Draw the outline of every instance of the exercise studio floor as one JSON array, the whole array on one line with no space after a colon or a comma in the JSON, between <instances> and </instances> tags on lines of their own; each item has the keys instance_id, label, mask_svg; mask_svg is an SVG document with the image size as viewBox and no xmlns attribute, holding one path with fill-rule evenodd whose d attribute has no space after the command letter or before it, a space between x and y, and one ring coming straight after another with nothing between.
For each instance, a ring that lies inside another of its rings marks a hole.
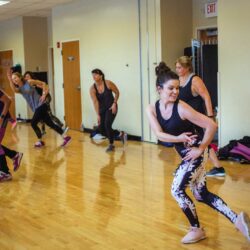
<instances>
[{"instance_id":1,"label":"exercise studio floor","mask_svg":"<svg viewBox=\"0 0 250 250\"><path fill-rule=\"evenodd\" d=\"M35 149L33 145L36 139L30 125L20 124L14 133L7 131L3 144L24 153L22 164L18 172L13 173L13 181L0 183L1 196L0 215L0 250L38 250L81 250L144 250L148 249L171 250L191 249L196 250L245 250L250 249L250 245L247 241L234 227L227 219L205 205L196 202L201 224L205 228L208 238L198 243L189 245L181 245L180 240L187 232L188 222L172 197L170 191L171 183L173 178L172 174L179 161L178 156L172 148L166 148L152 144L129 141L127 148L124 152L120 142L116 142L116 151L111 154L105 153L106 142L100 145L92 144L88 134L70 131L73 139L69 146L64 149L60 147L61 138L48 128L45 138L46 146L41 149ZM219 195L237 212L244 210L250 214L250 166L229 162L221 162L228 172L225 179L208 178L208 186L211 191ZM12 162L8 160L9 165L12 171ZM208 168L212 167L207 163Z\"/></svg>"}]
</instances>

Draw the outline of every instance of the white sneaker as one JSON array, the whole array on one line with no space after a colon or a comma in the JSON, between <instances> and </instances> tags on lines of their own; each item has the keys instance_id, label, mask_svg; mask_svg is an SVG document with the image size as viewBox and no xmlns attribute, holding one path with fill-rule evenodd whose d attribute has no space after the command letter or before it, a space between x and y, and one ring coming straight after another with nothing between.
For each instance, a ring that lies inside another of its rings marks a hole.
<instances>
[{"instance_id":1,"label":"white sneaker","mask_svg":"<svg viewBox=\"0 0 250 250\"><path fill-rule=\"evenodd\" d=\"M107 138L101 134L97 134L91 138L94 140L103 140Z\"/></svg>"}]
</instances>

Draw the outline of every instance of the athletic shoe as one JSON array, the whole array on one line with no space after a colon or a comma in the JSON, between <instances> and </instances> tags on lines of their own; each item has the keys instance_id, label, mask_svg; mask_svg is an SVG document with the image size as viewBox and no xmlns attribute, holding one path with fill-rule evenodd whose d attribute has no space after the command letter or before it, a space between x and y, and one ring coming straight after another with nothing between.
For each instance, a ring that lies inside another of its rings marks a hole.
<instances>
[{"instance_id":1,"label":"athletic shoe","mask_svg":"<svg viewBox=\"0 0 250 250\"><path fill-rule=\"evenodd\" d=\"M238 215L238 216L235 223L235 227L250 241L250 221L249 217L246 213L242 212Z\"/></svg>"},{"instance_id":2,"label":"athletic shoe","mask_svg":"<svg viewBox=\"0 0 250 250\"><path fill-rule=\"evenodd\" d=\"M69 136L67 136L63 138L63 142L61 146L64 147L71 141L71 137Z\"/></svg>"},{"instance_id":3,"label":"athletic shoe","mask_svg":"<svg viewBox=\"0 0 250 250\"><path fill-rule=\"evenodd\" d=\"M103 140L107 138L101 134L97 134L93 136L92 139L95 140Z\"/></svg>"},{"instance_id":4,"label":"athletic shoe","mask_svg":"<svg viewBox=\"0 0 250 250\"><path fill-rule=\"evenodd\" d=\"M123 131L121 131L121 133L120 137L123 144L123 146L125 146L127 141L127 133L126 133Z\"/></svg>"},{"instance_id":5,"label":"athletic shoe","mask_svg":"<svg viewBox=\"0 0 250 250\"><path fill-rule=\"evenodd\" d=\"M226 175L225 170L223 167L218 167L220 168L215 167L213 168L208 172L206 174L207 177L224 177Z\"/></svg>"},{"instance_id":6,"label":"athletic shoe","mask_svg":"<svg viewBox=\"0 0 250 250\"><path fill-rule=\"evenodd\" d=\"M67 132L69 129L68 125L67 127L64 128L62 136L65 136Z\"/></svg>"},{"instance_id":7,"label":"athletic shoe","mask_svg":"<svg viewBox=\"0 0 250 250\"><path fill-rule=\"evenodd\" d=\"M23 153L18 152L14 157L12 160L13 160L14 170L15 171L17 171L19 169L20 165L23 155Z\"/></svg>"},{"instance_id":8,"label":"athletic shoe","mask_svg":"<svg viewBox=\"0 0 250 250\"><path fill-rule=\"evenodd\" d=\"M34 147L39 148L40 148L46 145L45 144L43 141L39 141L35 143L34 146Z\"/></svg>"},{"instance_id":9,"label":"athletic shoe","mask_svg":"<svg viewBox=\"0 0 250 250\"><path fill-rule=\"evenodd\" d=\"M0 171L0 182L8 181L12 180L12 176L11 173L6 173L2 171Z\"/></svg>"},{"instance_id":10,"label":"athletic shoe","mask_svg":"<svg viewBox=\"0 0 250 250\"><path fill-rule=\"evenodd\" d=\"M191 227L190 228L190 229L188 233L186 235L181 241L183 244L187 244L194 243L206 238L205 232L203 228Z\"/></svg>"},{"instance_id":11,"label":"athletic shoe","mask_svg":"<svg viewBox=\"0 0 250 250\"><path fill-rule=\"evenodd\" d=\"M106 150L107 153L110 152L114 151L115 147L113 144L110 144Z\"/></svg>"},{"instance_id":12,"label":"athletic shoe","mask_svg":"<svg viewBox=\"0 0 250 250\"><path fill-rule=\"evenodd\" d=\"M17 120L13 120L13 122L11 122L11 129L12 131L16 128L17 124Z\"/></svg>"}]
</instances>

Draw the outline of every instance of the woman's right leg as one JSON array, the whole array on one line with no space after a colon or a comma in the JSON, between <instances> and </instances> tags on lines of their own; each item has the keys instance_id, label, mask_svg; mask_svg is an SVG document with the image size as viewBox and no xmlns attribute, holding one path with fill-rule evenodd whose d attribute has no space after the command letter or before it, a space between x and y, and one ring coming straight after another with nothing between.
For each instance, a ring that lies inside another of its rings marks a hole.
<instances>
[{"instance_id":1,"label":"woman's right leg","mask_svg":"<svg viewBox=\"0 0 250 250\"><path fill-rule=\"evenodd\" d=\"M14 150L12 150L8 148L3 145L2 146L2 147L5 153L5 155L11 159L15 157L18 152L17 152Z\"/></svg>"},{"instance_id":2,"label":"woman's right leg","mask_svg":"<svg viewBox=\"0 0 250 250\"><path fill-rule=\"evenodd\" d=\"M14 150L12 150L2 145L2 147L5 153L5 155L11 159L12 159L14 168L13 166L14 171L17 171L19 169L23 155L23 153L18 152Z\"/></svg>"},{"instance_id":3,"label":"woman's right leg","mask_svg":"<svg viewBox=\"0 0 250 250\"><path fill-rule=\"evenodd\" d=\"M44 106L43 107L43 120L46 124L47 125L55 131L62 136L63 140L62 146L66 146L71 140L71 137L65 135L65 131L58 125L53 122L50 115L48 111L48 106L45 104L40 107Z\"/></svg>"},{"instance_id":4,"label":"woman's right leg","mask_svg":"<svg viewBox=\"0 0 250 250\"><path fill-rule=\"evenodd\" d=\"M5 134L6 128L8 121L9 120L5 118L2 123L0 129L0 182L3 181L11 180L12 179L12 175L10 174L6 159L5 154L5 152L1 144Z\"/></svg>"},{"instance_id":5,"label":"woman's right leg","mask_svg":"<svg viewBox=\"0 0 250 250\"><path fill-rule=\"evenodd\" d=\"M104 125L105 123L105 129L107 136L109 140L109 146L106 151L109 152L114 150L114 144L113 146L114 140L114 132L112 128L112 125L116 116L116 114L113 114L111 110L107 110L109 111L106 111L105 116L105 120Z\"/></svg>"},{"instance_id":6,"label":"woman's right leg","mask_svg":"<svg viewBox=\"0 0 250 250\"><path fill-rule=\"evenodd\" d=\"M40 108L37 108L33 116L31 121L31 125L34 131L37 136L37 137L40 141L42 138L42 134L40 128L38 127L38 123L42 121L43 120L42 118L43 114L43 110L41 108L43 107L38 107Z\"/></svg>"}]
</instances>

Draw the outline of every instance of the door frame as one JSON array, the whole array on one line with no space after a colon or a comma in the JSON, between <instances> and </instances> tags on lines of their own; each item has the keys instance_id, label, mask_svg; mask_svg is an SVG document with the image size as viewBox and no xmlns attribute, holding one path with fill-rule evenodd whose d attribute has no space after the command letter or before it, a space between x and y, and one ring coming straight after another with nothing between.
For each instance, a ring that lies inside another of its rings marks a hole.
<instances>
[{"instance_id":1,"label":"door frame","mask_svg":"<svg viewBox=\"0 0 250 250\"><path fill-rule=\"evenodd\" d=\"M48 49L48 84L50 87L50 93L52 97L52 102L51 104L53 113L55 113L55 89L54 72L54 50L53 46L49 46ZM53 53L50 52L53 50Z\"/></svg>"},{"instance_id":2,"label":"door frame","mask_svg":"<svg viewBox=\"0 0 250 250\"><path fill-rule=\"evenodd\" d=\"M63 43L69 42L73 42L78 41L79 43L79 62L81 66L81 48L80 46L81 42L80 38L75 38L77 39L71 38L73 39L67 39L58 41L60 42L60 51L62 51ZM81 124L82 122L81 126L83 132L84 129L83 120L83 108L82 91L82 82L81 71L81 67L80 69L80 78L81 94ZM60 52L62 73L63 75L63 57ZM64 108L65 106L65 100L63 97L63 102ZM64 109L64 120L66 123L65 119L65 107ZM62 84L63 94L64 95L64 88ZM66 96L62 96L64 97Z\"/></svg>"},{"instance_id":3,"label":"door frame","mask_svg":"<svg viewBox=\"0 0 250 250\"><path fill-rule=\"evenodd\" d=\"M201 30L209 29L212 28L210 29L217 28L218 30L218 26L216 25L209 25L211 26L207 25L209 26L200 26L195 28L195 39L200 39L198 36L199 33L197 33Z\"/></svg>"},{"instance_id":4,"label":"door frame","mask_svg":"<svg viewBox=\"0 0 250 250\"><path fill-rule=\"evenodd\" d=\"M9 49L0 50L0 52L4 52L11 51L12 53L12 62L14 66L14 48L11 48ZM15 117L17 117L16 110L17 110L16 107L16 101L15 102L15 108L14 106ZM16 96L14 92L13 91L13 95L16 100L16 98Z\"/></svg>"}]
</instances>

